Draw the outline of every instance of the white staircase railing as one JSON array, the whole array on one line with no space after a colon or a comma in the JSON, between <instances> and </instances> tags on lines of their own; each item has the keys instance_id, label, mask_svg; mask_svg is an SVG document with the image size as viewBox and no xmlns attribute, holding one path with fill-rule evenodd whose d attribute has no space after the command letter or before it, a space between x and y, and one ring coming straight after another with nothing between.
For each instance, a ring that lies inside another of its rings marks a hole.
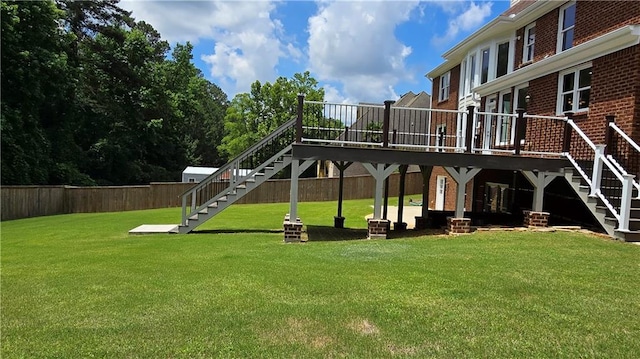
<instances>
[{"instance_id":1,"label":"white staircase railing","mask_svg":"<svg viewBox=\"0 0 640 359\"><path fill-rule=\"evenodd\" d=\"M608 157L605 152L605 145L595 145L573 121L568 119L567 124L572 132L580 142L571 141L571 147L574 151L569 150L564 154L589 186L589 196L599 198L614 216L618 222L618 231L629 231L629 226L634 177L636 177L620 170L619 165L614 164ZM606 193L602 190L603 173L605 169L614 176L615 180L621 184L618 186L614 186L613 190L617 196ZM619 204L613 204L614 197Z\"/></svg>"}]
</instances>

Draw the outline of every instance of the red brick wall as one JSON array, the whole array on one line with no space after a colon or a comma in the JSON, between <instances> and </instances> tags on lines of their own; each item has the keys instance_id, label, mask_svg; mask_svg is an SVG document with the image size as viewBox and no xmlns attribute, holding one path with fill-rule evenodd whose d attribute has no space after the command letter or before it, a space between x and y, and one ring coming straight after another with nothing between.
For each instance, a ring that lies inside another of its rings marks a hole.
<instances>
[{"instance_id":1,"label":"red brick wall","mask_svg":"<svg viewBox=\"0 0 640 359\"><path fill-rule=\"evenodd\" d=\"M535 79L529 81L529 89L530 101L528 105L528 113L533 114L550 116L555 115L556 109L558 85L558 73L554 73Z\"/></svg>"},{"instance_id":2,"label":"red brick wall","mask_svg":"<svg viewBox=\"0 0 640 359\"><path fill-rule=\"evenodd\" d=\"M637 141L640 141L640 45L637 45L597 59L593 61L593 69L591 99L588 122L579 125L588 136L597 142L604 143L604 131L606 127L605 116L611 114L616 116L616 122L619 127Z\"/></svg>"},{"instance_id":3,"label":"red brick wall","mask_svg":"<svg viewBox=\"0 0 640 359\"><path fill-rule=\"evenodd\" d=\"M435 78L433 81L433 108L438 109L457 110L458 106L459 89L460 79L460 64L450 70L450 84L449 99L442 101L438 101L439 97L440 83L440 77Z\"/></svg>"},{"instance_id":4,"label":"red brick wall","mask_svg":"<svg viewBox=\"0 0 640 359\"><path fill-rule=\"evenodd\" d=\"M556 48L558 29L558 24L559 10L555 9L539 18L536 21L536 37L534 53L534 62L539 61L547 57L555 54Z\"/></svg>"},{"instance_id":5,"label":"red brick wall","mask_svg":"<svg viewBox=\"0 0 640 359\"><path fill-rule=\"evenodd\" d=\"M521 28L516 31L516 35L514 65L515 63L514 69L518 69L518 68L522 67L523 48L524 44L524 28Z\"/></svg>"},{"instance_id":6,"label":"red brick wall","mask_svg":"<svg viewBox=\"0 0 640 359\"><path fill-rule=\"evenodd\" d=\"M574 46L580 44L627 25L636 24L640 24L640 1L587 1L583 0L576 3L576 24L574 36Z\"/></svg>"},{"instance_id":7,"label":"red brick wall","mask_svg":"<svg viewBox=\"0 0 640 359\"><path fill-rule=\"evenodd\" d=\"M451 211L455 210L457 183L451 178L443 167L434 167L430 178L429 187L429 202L428 207L435 210L437 190L437 176L446 176L445 199L444 210ZM467 183L466 190L467 195L465 201L465 208L470 212L472 208L473 196L473 179Z\"/></svg>"}]
</instances>

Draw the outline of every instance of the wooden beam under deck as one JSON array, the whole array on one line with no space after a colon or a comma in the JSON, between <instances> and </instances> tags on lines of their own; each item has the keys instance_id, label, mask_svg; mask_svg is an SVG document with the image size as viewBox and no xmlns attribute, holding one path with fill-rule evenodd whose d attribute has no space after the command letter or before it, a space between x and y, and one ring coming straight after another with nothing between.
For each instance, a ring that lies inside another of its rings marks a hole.
<instances>
[{"instance_id":1,"label":"wooden beam under deck","mask_svg":"<svg viewBox=\"0 0 640 359\"><path fill-rule=\"evenodd\" d=\"M377 163L407 165L441 166L452 167L466 167L501 170L526 171L559 172L566 167L571 166L570 162L565 159L530 157L523 155L497 155L481 154L409 151L385 148L364 148L328 145L293 144L293 159L344 161L366 163Z\"/></svg>"}]
</instances>

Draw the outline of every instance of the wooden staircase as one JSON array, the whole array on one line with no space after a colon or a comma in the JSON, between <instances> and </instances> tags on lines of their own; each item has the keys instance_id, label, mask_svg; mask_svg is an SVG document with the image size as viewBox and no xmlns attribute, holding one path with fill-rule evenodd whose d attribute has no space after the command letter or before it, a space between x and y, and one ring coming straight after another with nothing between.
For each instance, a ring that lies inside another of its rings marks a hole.
<instances>
[{"instance_id":1,"label":"wooden staircase","mask_svg":"<svg viewBox=\"0 0 640 359\"><path fill-rule=\"evenodd\" d=\"M590 187L574 167L565 168L564 177L597 221L609 236L625 241L632 242L640 241L640 199L636 197L631 200L631 205L629 227L629 231L618 231L618 221L615 216L604 203L601 198L594 196L589 196L591 191ZM601 189L607 199L613 200L617 200L616 189L603 187Z\"/></svg>"},{"instance_id":2,"label":"wooden staircase","mask_svg":"<svg viewBox=\"0 0 640 359\"><path fill-rule=\"evenodd\" d=\"M178 233L189 233L227 208L255 188L291 164L292 160L292 144L294 140L296 119L292 119L279 127L273 132L232 160L192 188L182 194L182 220L178 228Z\"/></svg>"}]
</instances>

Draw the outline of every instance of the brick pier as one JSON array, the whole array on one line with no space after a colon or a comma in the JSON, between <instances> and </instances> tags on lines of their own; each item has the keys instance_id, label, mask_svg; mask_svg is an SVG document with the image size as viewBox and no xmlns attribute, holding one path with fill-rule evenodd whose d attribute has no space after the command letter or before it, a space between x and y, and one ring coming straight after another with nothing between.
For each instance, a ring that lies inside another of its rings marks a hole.
<instances>
[{"instance_id":1,"label":"brick pier","mask_svg":"<svg viewBox=\"0 0 640 359\"><path fill-rule=\"evenodd\" d=\"M379 219L368 219L368 239L387 239L387 233L389 228L390 222L389 220Z\"/></svg>"},{"instance_id":2,"label":"brick pier","mask_svg":"<svg viewBox=\"0 0 640 359\"><path fill-rule=\"evenodd\" d=\"M550 213L546 212L523 211L524 215L524 225L528 227L540 228L541 227L547 227Z\"/></svg>"},{"instance_id":3,"label":"brick pier","mask_svg":"<svg viewBox=\"0 0 640 359\"><path fill-rule=\"evenodd\" d=\"M459 218L447 217L447 228L450 234L466 234L471 232L471 218Z\"/></svg>"}]
</instances>

